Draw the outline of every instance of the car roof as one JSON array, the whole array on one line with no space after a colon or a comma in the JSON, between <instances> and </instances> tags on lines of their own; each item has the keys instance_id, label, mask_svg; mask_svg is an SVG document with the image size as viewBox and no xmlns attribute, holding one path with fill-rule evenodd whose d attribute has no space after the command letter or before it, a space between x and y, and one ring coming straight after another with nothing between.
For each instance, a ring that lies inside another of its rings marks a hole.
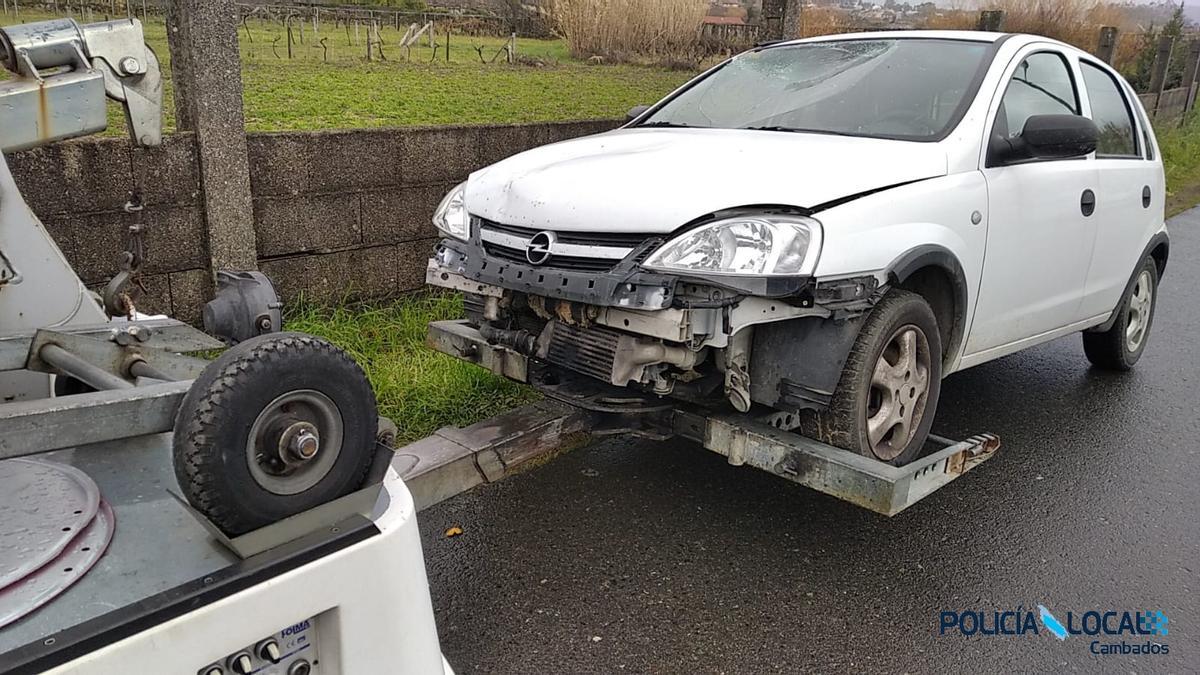
<instances>
[{"instance_id":1,"label":"car roof","mask_svg":"<svg viewBox=\"0 0 1200 675\"><path fill-rule=\"evenodd\" d=\"M1032 42L1046 42L1077 51L1078 49L1066 43L1048 37L1028 34L993 32L966 30L896 30L833 34L770 43L772 47L828 41L871 39L928 39L961 40L990 43L994 43L1004 38L1022 45Z\"/></svg>"}]
</instances>

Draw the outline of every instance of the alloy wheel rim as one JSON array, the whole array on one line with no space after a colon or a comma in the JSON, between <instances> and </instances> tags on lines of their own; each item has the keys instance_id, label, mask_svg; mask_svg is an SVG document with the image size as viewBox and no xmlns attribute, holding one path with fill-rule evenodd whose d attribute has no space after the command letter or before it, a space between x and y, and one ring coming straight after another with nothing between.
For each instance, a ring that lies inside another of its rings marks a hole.
<instances>
[{"instance_id":1,"label":"alloy wheel rim","mask_svg":"<svg viewBox=\"0 0 1200 675\"><path fill-rule=\"evenodd\" d=\"M1149 270L1143 270L1138 277L1129 301L1125 333L1126 343L1128 351L1135 352L1140 348L1145 338L1149 322L1153 299L1153 281Z\"/></svg>"},{"instance_id":2,"label":"alloy wheel rim","mask_svg":"<svg viewBox=\"0 0 1200 675\"><path fill-rule=\"evenodd\" d=\"M919 328L913 325L906 325L897 329L888 340L873 369L868 395L866 427L867 439L873 453L879 460L890 461L900 455L915 435L923 417L930 384L930 352L927 338Z\"/></svg>"}]
</instances>

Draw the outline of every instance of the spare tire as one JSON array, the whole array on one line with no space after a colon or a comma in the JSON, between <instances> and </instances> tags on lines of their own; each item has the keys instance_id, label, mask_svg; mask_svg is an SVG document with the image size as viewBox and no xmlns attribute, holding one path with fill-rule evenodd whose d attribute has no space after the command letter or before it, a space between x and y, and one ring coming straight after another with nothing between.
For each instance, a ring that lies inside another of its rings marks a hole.
<instances>
[{"instance_id":1,"label":"spare tire","mask_svg":"<svg viewBox=\"0 0 1200 675\"><path fill-rule=\"evenodd\" d=\"M187 501L227 534L239 535L343 496L361 487L373 460L378 422L374 393L363 371L344 351L321 339L301 333L273 333L239 343L208 365L186 395L176 416L173 444L175 474Z\"/></svg>"}]
</instances>

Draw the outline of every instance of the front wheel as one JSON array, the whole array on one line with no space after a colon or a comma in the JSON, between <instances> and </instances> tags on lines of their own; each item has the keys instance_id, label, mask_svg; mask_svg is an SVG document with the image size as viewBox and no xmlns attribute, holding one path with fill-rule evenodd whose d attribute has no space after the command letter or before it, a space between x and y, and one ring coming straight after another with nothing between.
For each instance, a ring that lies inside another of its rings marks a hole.
<instances>
[{"instance_id":1,"label":"front wheel","mask_svg":"<svg viewBox=\"0 0 1200 675\"><path fill-rule=\"evenodd\" d=\"M813 438L898 467L918 457L931 427L940 391L941 377L941 343L936 319L926 300L916 293L894 289L878 302L863 324L845 364L839 383L827 410L803 414L801 432Z\"/></svg>"},{"instance_id":2,"label":"front wheel","mask_svg":"<svg viewBox=\"0 0 1200 675\"><path fill-rule=\"evenodd\" d=\"M1127 292L1117 310L1117 317L1109 329L1102 332L1083 332L1083 344L1085 353L1090 362L1099 368L1117 371L1128 371L1139 360L1146 347L1153 320L1157 297L1158 275L1157 265L1152 257L1147 257L1142 263L1132 286Z\"/></svg>"}]
</instances>

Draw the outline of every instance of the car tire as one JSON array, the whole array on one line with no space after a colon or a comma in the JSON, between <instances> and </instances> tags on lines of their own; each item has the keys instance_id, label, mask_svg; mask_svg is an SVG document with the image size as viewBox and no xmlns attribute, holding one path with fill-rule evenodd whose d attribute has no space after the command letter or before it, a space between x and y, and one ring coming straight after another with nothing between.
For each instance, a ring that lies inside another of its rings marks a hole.
<instances>
[{"instance_id":1,"label":"car tire","mask_svg":"<svg viewBox=\"0 0 1200 675\"><path fill-rule=\"evenodd\" d=\"M243 534L343 496L361 487L374 458L378 423L374 393L362 369L342 350L319 338L299 333L275 333L240 342L207 366L185 396L177 415L173 437L174 469L181 489L190 504L228 535Z\"/></svg>"},{"instance_id":2,"label":"car tire","mask_svg":"<svg viewBox=\"0 0 1200 675\"><path fill-rule=\"evenodd\" d=\"M1133 282L1127 290L1117 310L1116 321L1104 332L1082 332L1084 352L1090 362L1098 368L1115 371L1128 371L1137 363L1145 349L1152 326L1157 300L1158 280L1158 267L1153 258L1149 256L1142 261Z\"/></svg>"},{"instance_id":3,"label":"car tire","mask_svg":"<svg viewBox=\"0 0 1200 675\"><path fill-rule=\"evenodd\" d=\"M801 434L895 466L906 464L919 456L929 433L940 393L942 348L937 321L928 303L919 294L894 288L877 303L863 324L847 359L838 384L827 410L802 414Z\"/></svg>"}]
</instances>

